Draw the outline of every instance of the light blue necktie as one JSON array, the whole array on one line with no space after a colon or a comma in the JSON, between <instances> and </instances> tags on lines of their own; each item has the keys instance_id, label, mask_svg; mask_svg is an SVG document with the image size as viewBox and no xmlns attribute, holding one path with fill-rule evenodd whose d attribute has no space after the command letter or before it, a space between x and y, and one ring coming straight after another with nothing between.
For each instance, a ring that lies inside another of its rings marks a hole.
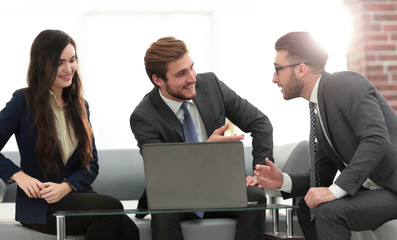
<instances>
[{"instance_id":1,"label":"light blue necktie","mask_svg":"<svg viewBox=\"0 0 397 240\"><path fill-rule=\"evenodd\" d=\"M196 129L190 113L187 107L187 103L185 100L180 107L184 112L183 129L184 132L185 142L198 142L198 139ZM199 218L203 218L204 212L195 212L195 213Z\"/></svg>"},{"instance_id":2,"label":"light blue necktie","mask_svg":"<svg viewBox=\"0 0 397 240\"><path fill-rule=\"evenodd\" d=\"M314 104L313 102L309 102L310 114L310 135L309 140L310 160L311 169L310 172L310 187L318 187L320 186L317 166L317 152L315 138L316 121L314 109ZM317 209L311 209L310 212L311 221L313 221L315 217L315 210Z\"/></svg>"}]
</instances>

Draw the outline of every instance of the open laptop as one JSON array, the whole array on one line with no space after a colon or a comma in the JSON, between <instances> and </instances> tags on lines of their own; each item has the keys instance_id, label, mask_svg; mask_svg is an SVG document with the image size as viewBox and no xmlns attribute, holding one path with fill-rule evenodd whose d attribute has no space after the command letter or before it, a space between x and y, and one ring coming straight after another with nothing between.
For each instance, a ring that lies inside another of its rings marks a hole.
<instances>
[{"instance_id":1,"label":"open laptop","mask_svg":"<svg viewBox=\"0 0 397 240\"><path fill-rule=\"evenodd\" d=\"M150 209L164 210L165 209L197 209L220 208L234 208L247 206L247 194L245 176L245 169L244 150L242 142L238 141L230 141L226 142L165 143L157 144L146 144L142 148L148 205Z\"/></svg>"}]
</instances>

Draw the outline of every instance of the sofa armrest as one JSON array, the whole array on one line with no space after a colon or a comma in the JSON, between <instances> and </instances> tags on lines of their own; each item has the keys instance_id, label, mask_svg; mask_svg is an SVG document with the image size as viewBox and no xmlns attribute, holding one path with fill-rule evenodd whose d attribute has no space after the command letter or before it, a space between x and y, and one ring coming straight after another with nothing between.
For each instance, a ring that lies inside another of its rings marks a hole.
<instances>
[{"instance_id":1,"label":"sofa armrest","mask_svg":"<svg viewBox=\"0 0 397 240\"><path fill-rule=\"evenodd\" d=\"M2 202L5 194L6 188L6 186L4 182L2 181L0 181L0 203Z\"/></svg>"},{"instance_id":2,"label":"sofa armrest","mask_svg":"<svg viewBox=\"0 0 397 240\"><path fill-rule=\"evenodd\" d=\"M299 142L280 145L274 147L273 153L276 165L285 173L302 174L307 172L310 167L309 162L310 164L309 148L308 141L304 140Z\"/></svg>"},{"instance_id":3,"label":"sofa armrest","mask_svg":"<svg viewBox=\"0 0 397 240\"><path fill-rule=\"evenodd\" d=\"M4 195L2 201L5 202L15 202L16 200L17 183L13 182L10 184L4 184L5 190ZM17 165L19 166L20 164L20 156L18 151L5 151L1 153L12 161ZM3 184L4 183L0 180L1 183ZM2 188L0 185L0 189ZM0 191L1 193L1 189Z\"/></svg>"}]
</instances>

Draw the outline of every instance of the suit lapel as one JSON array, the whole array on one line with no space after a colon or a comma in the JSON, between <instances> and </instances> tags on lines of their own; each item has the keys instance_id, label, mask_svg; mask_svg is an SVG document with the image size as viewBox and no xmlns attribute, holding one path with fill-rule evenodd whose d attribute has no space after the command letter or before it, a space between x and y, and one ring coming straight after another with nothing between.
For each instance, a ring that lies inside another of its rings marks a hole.
<instances>
[{"instance_id":1,"label":"suit lapel","mask_svg":"<svg viewBox=\"0 0 397 240\"><path fill-rule=\"evenodd\" d=\"M203 88L200 88L200 83L199 79L197 79L196 83L196 96L193 100L195 103L202 119L206 129L207 135L210 136L213 132L215 130L219 127L216 126L215 118L213 114L212 107L208 97L206 93ZM201 76L197 75L197 78Z\"/></svg>"},{"instance_id":2,"label":"suit lapel","mask_svg":"<svg viewBox=\"0 0 397 240\"><path fill-rule=\"evenodd\" d=\"M331 137L328 126L327 117L327 110L325 106L324 92L324 88L330 76L330 74L326 72L324 72L320 80L319 86L318 89L318 102L320 111L321 119L325 129L327 136Z\"/></svg>"},{"instance_id":3,"label":"suit lapel","mask_svg":"<svg viewBox=\"0 0 397 240\"><path fill-rule=\"evenodd\" d=\"M183 129L181 123L174 113L161 98L159 91L157 88L153 88L153 89L150 93L150 97L155 105L156 108L162 118L164 118L166 123L172 128L176 131L176 133L182 138L180 139L184 139Z\"/></svg>"},{"instance_id":4,"label":"suit lapel","mask_svg":"<svg viewBox=\"0 0 397 240\"><path fill-rule=\"evenodd\" d=\"M75 165L77 161L81 161L80 160L79 154L78 147L77 145L76 148L72 154L69 158L65 166L62 159L62 158L58 150L56 157L57 160L56 160L59 166L64 166L65 168L69 168L71 166Z\"/></svg>"},{"instance_id":5,"label":"suit lapel","mask_svg":"<svg viewBox=\"0 0 397 240\"><path fill-rule=\"evenodd\" d=\"M328 113L326 107L325 103L324 88L331 76L331 74L324 72L320 80L319 86L318 89L318 101L321 118L325 132L328 137L331 144L329 144L325 136L324 135L325 140L328 144L334 153L335 155L339 160L338 164L342 164L340 165L341 169L345 168L344 167L343 161L340 154L338 152L337 147L330 132L327 115L333 113ZM320 127L322 132L323 131L321 127Z\"/></svg>"}]
</instances>

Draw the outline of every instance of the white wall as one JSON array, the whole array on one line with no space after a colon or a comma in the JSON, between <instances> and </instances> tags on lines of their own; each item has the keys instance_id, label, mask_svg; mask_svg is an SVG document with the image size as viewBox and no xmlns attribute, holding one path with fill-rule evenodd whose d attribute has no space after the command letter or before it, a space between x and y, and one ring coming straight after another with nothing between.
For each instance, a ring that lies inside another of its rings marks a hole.
<instances>
[{"instance_id":1,"label":"white wall","mask_svg":"<svg viewBox=\"0 0 397 240\"><path fill-rule=\"evenodd\" d=\"M283 0L271 1L261 0L229 1L203 0L199 1L123 0L77 0L73 1L43 0L0 1L0 27L1 31L0 44L0 109L4 106L16 89L26 86L26 74L29 58L30 47L37 34L44 29L60 29L66 32L76 40L80 63L80 67L85 87L85 97L90 102L91 118L98 148L127 148L136 147L136 143L129 126L129 116L141 98L153 87L144 70L143 58L146 50L151 43L164 36L173 36L185 41L189 47L197 72L213 71L222 80L244 98L246 98L269 116L274 128L274 143L279 144L307 139L309 126L307 106L307 102L301 99L284 101L278 87L271 82L273 76L274 42L285 33L292 31L310 31L329 51L330 57L327 67L327 71L346 70L345 52L348 39L349 22L341 4L342 0ZM16 150L15 140L11 139L3 150ZM245 144L250 144L250 137L246 135Z\"/></svg>"}]
</instances>

